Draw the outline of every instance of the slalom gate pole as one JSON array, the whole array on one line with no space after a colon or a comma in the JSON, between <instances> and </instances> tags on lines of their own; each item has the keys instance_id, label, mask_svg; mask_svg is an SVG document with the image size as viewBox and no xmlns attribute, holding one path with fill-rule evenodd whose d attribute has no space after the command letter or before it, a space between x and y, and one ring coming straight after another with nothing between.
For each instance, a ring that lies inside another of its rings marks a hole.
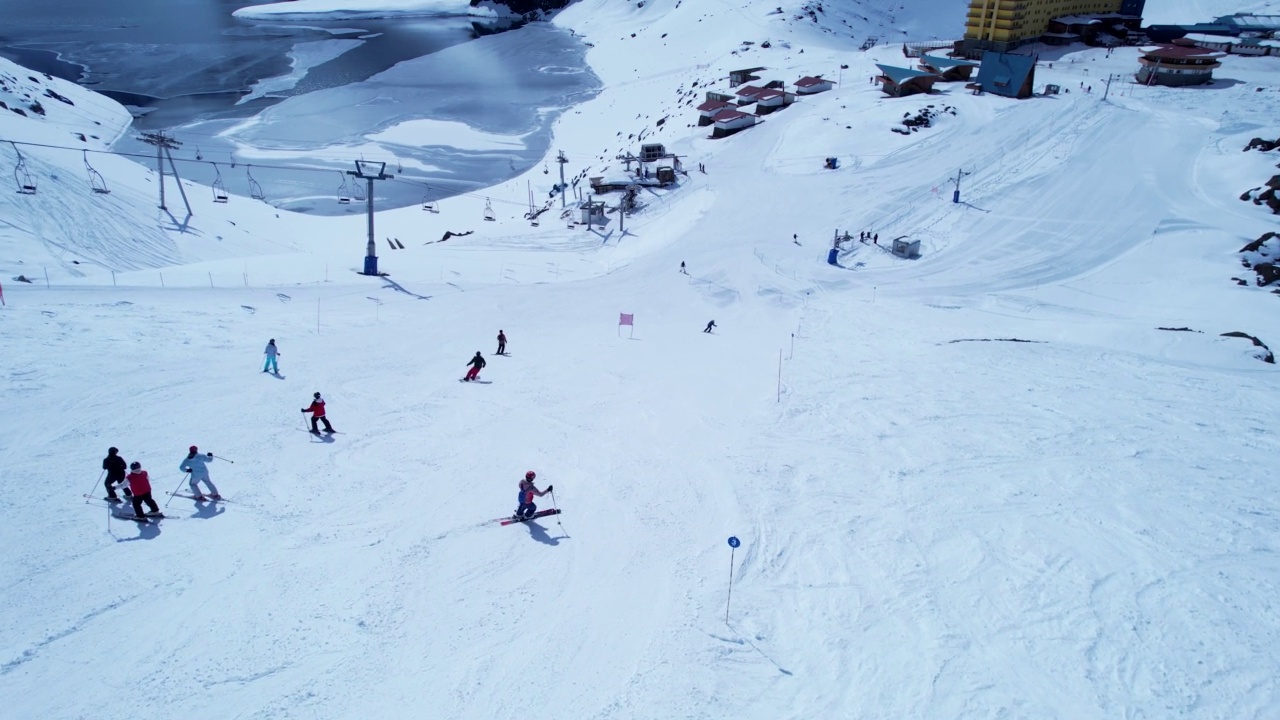
<instances>
[{"instance_id":1,"label":"slalom gate pole","mask_svg":"<svg viewBox=\"0 0 1280 720\"><path fill-rule=\"evenodd\" d=\"M182 486L182 482L186 482L188 477L190 473L189 471L183 474L183 479L180 484L171 494L169 499L164 506L167 508Z\"/></svg>"},{"instance_id":2,"label":"slalom gate pole","mask_svg":"<svg viewBox=\"0 0 1280 720\"><path fill-rule=\"evenodd\" d=\"M729 625L729 619L732 589L733 573L734 556L736 549L740 544L739 539L735 536L728 537L728 543L731 548L731 554L729 574L729 579L728 594L726 602L726 614L725 619L726 625Z\"/></svg>"},{"instance_id":3,"label":"slalom gate pole","mask_svg":"<svg viewBox=\"0 0 1280 720\"><path fill-rule=\"evenodd\" d=\"M96 488L102 480L105 475L106 470L104 468L98 479L88 495L86 497L86 504L88 504L91 499L96 491Z\"/></svg>"},{"instance_id":4,"label":"slalom gate pole","mask_svg":"<svg viewBox=\"0 0 1280 720\"><path fill-rule=\"evenodd\" d=\"M235 463L235 461L213 454L212 456L217 459L233 464Z\"/></svg>"}]
</instances>

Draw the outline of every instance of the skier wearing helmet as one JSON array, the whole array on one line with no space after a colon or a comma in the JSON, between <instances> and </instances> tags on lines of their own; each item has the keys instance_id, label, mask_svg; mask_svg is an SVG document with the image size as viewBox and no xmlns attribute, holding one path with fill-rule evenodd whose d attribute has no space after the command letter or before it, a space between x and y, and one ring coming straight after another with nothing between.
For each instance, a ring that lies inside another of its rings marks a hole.
<instances>
[{"instance_id":1,"label":"skier wearing helmet","mask_svg":"<svg viewBox=\"0 0 1280 720\"><path fill-rule=\"evenodd\" d=\"M545 491L539 491L534 482L537 474L531 470L526 473L524 478L519 484L518 508L512 518L521 521L528 520L533 516L537 509L533 498L543 496L552 491L553 486L549 485Z\"/></svg>"},{"instance_id":2,"label":"skier wearing helmet","mask_svg":"<svg viewBox=\"0 0 1280 720\"><path fill-rule=\"evenodd\" d=\"M147 471L143 470L140 462L135 461L130 464L130 471L126 477L129 487L128 493L134 509L136 518L145 519L145 515L143 511L143 502L147 504L152 514L160 514L160 509L152 497L152 493Z\"/></svg>"},{"instance_id":3,"label":"skier wearing helmet","mask_svg":"<svg viewBox=\"0 0 1280 720\"><path fill-rule=\"evenodd\" d=\"M469 381L476 380L482 368L486 367L486 362L480 351L476 351L475 355L465 364L471 366L470 369L463 378L464 381Z\"/></svg>"},{"instance_id":4,"label":"skier wearing helmet","mask_svg":"<svg viewBox=\"0 0 1280 720\"><path fill-rule=\"evenodd\" d=\"M326 416L325 407L325 403L320 392L313 393L313 401L309 407L301 410L301 412L306 413L310 412L313 416L311 420L311 433L319 435L318 423L323 422L326 432L331 433L335 432L328 420Z\"/></svg>"},{"instance_id":5,"label":"skier wearing helmet","mask_svg":"<svg viewBox=\"0 0 1280 720\"><path fill-rule=\"evenodd\" d=\"M193 445L189 447L189 453L180 463L179 469L184 472L190 473L188 480L192 495L198 500L206 499L200 488L199 482L203 481L209 488L209 496L213 499L222 499L217 489L210 479L207 463L212 462L214 458L214 454L210 452L203 455L199 455L197 446Z\"/></svg>"}]
</instances>

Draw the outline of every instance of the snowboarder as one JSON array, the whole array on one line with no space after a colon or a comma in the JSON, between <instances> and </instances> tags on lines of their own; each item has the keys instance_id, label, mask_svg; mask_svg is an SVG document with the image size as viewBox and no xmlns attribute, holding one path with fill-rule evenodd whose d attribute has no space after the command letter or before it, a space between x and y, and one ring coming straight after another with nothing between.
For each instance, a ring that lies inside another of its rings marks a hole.
<instances>
[{"instance_id":1,"label":"snowboarder","mask_svg":"<svg viewBox=\"0 0 1280 720\"><path fill-rule=\"evenodd\" d=\"M480 351L477 351L474 356L466 365L470 365L471 369L467 372L463 379L465 381L471 381L477 379L481 369L486 366L486 362L482 356Z\"/></svg>"},{"instance_id":2,"label":"snowboarder","mask_svg":"<svg viewBox=\"0 0 1280 720\"><path fill-rule=\"evenodd\" d=\"M125 483L127 466L125 459L118 454L118 448L110 446L107 457L102 461L102 466L106 473L105 486L107 494L103 499L111 503L117 503L121 502L115 491L115 485Z\"/></svg>"},{"instance_id":3,"label":"snowboarder","mask_svg":"<svg viewBox=\"0 0 1280 720\"><path fill-rule=\"evenodd\" d=\"M279 352L274 339L270 339L264 351L265 359L264 366L262 372L269 372L268 367L273 374L279 374L277 358L281 353Z\"/></svg>"},{"instance_id":4,"label":"snowboarder","mask_svg":"<svg viewBox=\"0 0 1280 720\"><path fill-rule=\"evenodd\" d=\"M180 462L179 470L191 474L188 480L192 495L199 500L204 500L205 496L200 489L199 482L203 481L208 487L210 491L209 496L214 499L222 499L217 489L210 479L207 463L213 461L214 455L210 452L203 455L199 455L197 446L191 445L187 456Z\"/></svg>"},{"instance_id":5,"label":"snowboarder","mask_svg":"<svg viewBox=\"0 0 1280 720\"><path fill-rule=\"evenodd\" d=\"M326 416L325 403L321 396L320 392L313 393L313 401L309 407L301 410L301 412L306 413L310 412L313 416L311 420L311 433L319 435L318 423L323 422L326 432L331 433L335 432L332 427Z\"/></svg>"},{"instance_id":6,"label":"snowboarder","mask_svg":"<svg viewBox=\"0 0 1280 720\"><path fill-rule=\"evenodd\" d=\"M126 492L130 499L135 512L135 517L139 519L145 519L146 515L143 511L143 502L148 505L150 514L160 514L160 509L152 497L148 474L137 460L130 464L130 471L126 477L129 487Z\"/></svg>"},{"instance_id":7,"label":"snowboarder","mask_svg":"<svg viewBox=\"0 0 1280 720\"><path fill-rule=\"evenodd\" d=\"M506 338L504 332L500 329L497 337L498 345L497 354L501 355L505 354Z\"/></svg>"},{"instance_id":8,"label":"snowboarder","mask_svg":"<svg viewBox=\"0 0 1280 720\"><path fill-rule=\"evenodd\" d=\"M707 325L705 329L704 328L704 333L711 333L716 324L714 320L711 320Z\"/></svg>"},{"instance_id":9,"label":"snowboarder","mask_svg":"<svg viewBox=\"0 0 1280 720\"><path fill-rule=\"evenodd\" d=\"M682 261L680 265L680 272L687 275L686 265L684 261Z\"/></svg>"},{"instance_id":10,"label":"snowboarder","mask_svg":"<svg viewBox=\"0 0 1280 720\"><path fill-rule=\"evenodd\" d=\"M519 484L518 508L513 516L514 520L529 520L537 510L533 497L540 497L552 492L553 486L549 485L545 491L540 491L533 482L537 474L531 470L526 473L525 477Z\"/></svg>"}]
</instances>

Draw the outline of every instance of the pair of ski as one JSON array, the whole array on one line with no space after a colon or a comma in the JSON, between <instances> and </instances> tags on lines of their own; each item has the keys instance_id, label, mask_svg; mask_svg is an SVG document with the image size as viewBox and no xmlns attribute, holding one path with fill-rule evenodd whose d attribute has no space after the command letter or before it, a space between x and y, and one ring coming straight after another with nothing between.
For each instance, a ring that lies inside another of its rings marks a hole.
<instances>
[{"instance_id":1,"label":"pair of ski","mask_svg":"<svg viewBox=\"0 0 1280 720\"><path fill-rule=\"evenodd\" d=\"M177 519L173 516L169 516L165 515L161 512L149 513L143 516L138 516L131 513L120 512L113 508L111 513L113 517L118 519L135 521L141 524L150 524L165 519Z\"/></svg>"},{"instance_id":2,"label":"pair of ski","mask_svg":"<svg viewBox=\"0 0 1280 720\"><path fill-rule=\"evenodd\" d=\"M504 526L518 523L527 522L528 520L560 514L562 510L556 509L538 511L526 518L518 518L513 515L508 517L494 519Z\"/></svg>"},{"instance_id":3,"label":"pair of ski","mask_svg":"<svg viewBox=\"0 0 1280 720\"><path fill-rule=\"evenodd\" d=\"M203 496L196 496L188 494L179 493L175 493L171 496L191 499L196 501L217 503L224 502L228 502L225 498L221 497Z\"/></svg>"}]
</instances>

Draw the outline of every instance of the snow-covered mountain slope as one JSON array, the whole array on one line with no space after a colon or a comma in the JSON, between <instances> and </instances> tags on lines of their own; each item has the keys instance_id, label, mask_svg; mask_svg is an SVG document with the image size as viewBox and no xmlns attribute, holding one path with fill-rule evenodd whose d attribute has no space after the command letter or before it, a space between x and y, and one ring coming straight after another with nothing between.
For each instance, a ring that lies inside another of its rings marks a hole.
<instances>
[{"instance_id":1,"label":"snow-covered mountain slope","mask_svg":"<svg viewBox=\"0 0 1280 720\"><path fill-rule=\"evenodd\" d=\"M863 37L769 15L777 2L586 1L555 19L584 37L605 91L561 117L555 132L569 178L613 174L642 138L667 143L689 171L674 188L642 192L640 212L590 228L561 218L556 161L482 194L377 215L382 280L354 275L365 249L363 218L301 218L237 196L224 205L189 187L201 235L177 233L156 217L152 172L113 168L111 192L138 198L104 212L85 187L66 181L80 157L43 149L37 195L0 194L5 219L58 204L78 228L114 223L117 253L143 253L156 237L178 245L173 257L130 271L112 264L50 265L51 288L8 280L42 238L10 228L2 239L0 463L1 513L0 693L14 717L332 718L336 717L563 718L1276 717L1280 618L1270 597L1280 581L1275 369L1240 332L1280 345L1273 288L1238 285L1241 246L1278 226L1275 216L1237 196L1274 172L1276 153L1240 152L1252 136L1278 137L1280 58L1227 58L1208 89L1134 87L1135 50L1061 49L1042 55L1036 82L1071 91L1017 102L939 84L937 96L887 99L868 81L876 63L907 64L896 44L858 51ZM730 138L710 140L692 108L707 89L726 89L729 70L757 66L768 80L823 74L839 83ZM171 519L139 527L85 501L108 445L144 464ZM226 505L171 499L188 445L218 454L211 468ZM509 528L489 521L513 511L518 479L531 468L563 515ZM320 390L339 435L312 438L298 411ZM941 112L932 126L902 135L890 129L931 104ZM921 241L922 257L900 260L880 247L896 237ZM456 382L477 349L490 358L479 386ZM281 378L259 371L268 337L281 348ZM498 329L507 332L510 357L490 356ZM853 237L826 263L835 231ZM528 221L530 190L546 212Z\"/></svg>"}]
</instances>

